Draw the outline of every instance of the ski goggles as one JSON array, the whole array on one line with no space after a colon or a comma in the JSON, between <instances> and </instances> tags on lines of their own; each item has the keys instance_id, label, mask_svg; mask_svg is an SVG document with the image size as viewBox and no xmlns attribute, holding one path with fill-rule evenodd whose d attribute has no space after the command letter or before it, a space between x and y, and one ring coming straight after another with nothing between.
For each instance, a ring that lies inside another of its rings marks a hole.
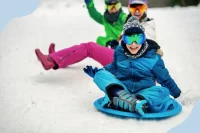
<instances>
[{"instance_id":1,"label":"ski goggles","mask_svg":"<svg viewBox=\"0 0 200 133\"><path fill-rule=\"evenodd\" d=\"M130 36L128 35L124 35L123 34L122 39L124 42L125 43L128 45L132 45L133 42L135 42L139 45L141 45L145 42L146 38L145 34L141 33L137 34L134 34Z\"/></svg>"},{"instance_id":2,"label":"ski goggles","mask_svg":"<svg viewBox=\"0 0 200 133\"><path fill-rule=\"evenodd\" d=\"M119 2L117 3L112 3L106 4L106 9L109 10L113 10L111 9L116 8L118 11L121 7L121 3Z\"/></svg>"},{"instance_id":3,"label":"ski goggles","mask_svg":"<svg viewBox=\"0 0 200 133\"><path fill-rule=\"evenodd\" d=\"M148 8L146 4L132 4L130 5L129 3L128 8L131 13L133 13L137 11L135 10L139 10L140 13L144 13Z\"/></svg>"}]
</instances>

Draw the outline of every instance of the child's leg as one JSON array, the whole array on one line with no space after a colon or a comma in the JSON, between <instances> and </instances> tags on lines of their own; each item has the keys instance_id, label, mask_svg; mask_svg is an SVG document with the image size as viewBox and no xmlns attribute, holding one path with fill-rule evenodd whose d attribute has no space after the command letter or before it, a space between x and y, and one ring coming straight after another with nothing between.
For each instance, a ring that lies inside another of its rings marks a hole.
<instances>
[{"instance_id":1,"label":"child's leg","mask_svg":"<svg viewBox=\"0 0 200 133\"><path fill-rule=\"evenodd\" d=\"M149 109L154 112L159 112L165 103L166 102L170 99L170 94L168 89L164 87L158 86L154 86L140 91L136 94L138 97L142 97L142 98L147 100Z\"/></svg>"},{"instance_id":2,"label":"child's leg","mask_svg":"<svg viewBox=\"0 0 200 133\"><path fill-rule=\"evenodd\" d=\"M117 79L116 79L114 75L113 76L110 72L102 70L98 72L97 72L94 77L94 81L100 90L101 90L105 93L105 97L103 102L102 105L103 107L106 103L107 104L110 102L112 102L112 100L115 94L114 95L116 89L117 90L122 90L126 89L127 90L125 86Z\"/></svg>"},{"instance_id":3,"label":"child's leg","mask_svg":"<svg viewBox=\"0 0 200 133\"><path fill-rule=\"evenodd\" d=\"M100 64L104 66L112 62L113 60L114 51L115 50L104 47L92 42L87 42L89 43L83 43L79 45L75 45L69 48L64 49L54 53L50 54L49 56L53 58L55 62L59 65L59 68L63 68L65 67L81 61L82 60L88 57L89 57L95 60L100 63Z\"/></svg>"},{"instance_id":4,"label":"child's leg","mask_svg":"<svg viewBox=\"0 0 200 133\"><path fill-rule=\"evenodd\" d=\"M106 102L111 102L114 106L114 107L128 111L132 112L136 112L142 115L144 115L145 109L146 100L141 100L129 93L129 92L125 86L113 75L109 72L105 70L100 70L100 71L96 73L94 77L94 81L97 85L106 95L102 106L106 105ZM106 100L108 101L105 101Z\"/></svg>"},{"instance_id":5,"label":"child's leg","mask_svg":"<svg viewBox=\"0 0 200 133\"><path fill-rule=\"evenodd\" d=\"M106 43L110 40L112 40L110 38L106 37L99 36L96 41L97 43L98 44L102 46L106 47Z\"/></svg>"},{"instance_id":6,"label":"child's leg","mask_svg":"<svg viewBox=\"0 0 200 133\"><path fill-rule=\"evenodd\" d=\"M110 99L112 100L112 96L111 96L112 94L107 93L112 91L108 90L112 88L114 88L118 89L125 90L128 92L129 92L124 84L119 81L114 75L109 72L105 70L100 70L102 71L97 72L94 77L94 81L99 88L105 93L108 94Z\"/></svg>"}]
</instances>

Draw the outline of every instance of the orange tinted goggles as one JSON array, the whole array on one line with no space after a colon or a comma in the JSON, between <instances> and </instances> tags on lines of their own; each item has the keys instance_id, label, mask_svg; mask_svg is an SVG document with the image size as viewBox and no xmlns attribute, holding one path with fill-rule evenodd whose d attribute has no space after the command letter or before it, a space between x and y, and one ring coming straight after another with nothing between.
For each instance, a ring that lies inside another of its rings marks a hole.
<instances>
[{"instance_id":1,"label":"orange tinted goggles","mask_svg":"<svg viewBox=\"0 0 200 133\"><path fill-rule=\"evenodd\" d=\"M135 10L139 10L140 13L144 13L147 9L148 8L146 4L139 4L135 5L137 4L131 4L133 5L128 5L128 8L131 13L133 13L137 11Z\"/></svg>"}]
</instances>

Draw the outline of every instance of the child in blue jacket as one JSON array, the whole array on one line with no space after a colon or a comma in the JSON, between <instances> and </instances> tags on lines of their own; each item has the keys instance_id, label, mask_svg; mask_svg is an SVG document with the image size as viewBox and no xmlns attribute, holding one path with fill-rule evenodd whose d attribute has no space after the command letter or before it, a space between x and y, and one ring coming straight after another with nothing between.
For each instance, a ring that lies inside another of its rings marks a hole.
<instances>
[{"instance_id":1,"label":"child in blue jacket","mask_svg":"<svg viewBox=\"0 0 200 133\"><path fill-rule=\"evenodd\" d=\"M111 106L115 108L137 113L143 116L147 111L154 112L159 112L166 102L170 99L170 95L176 98L180 96L181 92L174 80L170 76L168 71L165 67L164 63L160 56L155 51L160 48L157 43L151 40L146 39L143 26L141 25L136 17L131 17L128 21L123 28L123 32L121 44L116 49L114 53L114 60L112 63L105 66L104 69L92 68L90 65L83 69L85 73L94 78L94 81L101 90L106 93L105 99L102 106ZM156 81L162 86L156 86L155 80Z\"/></svg>"}]
</instances>

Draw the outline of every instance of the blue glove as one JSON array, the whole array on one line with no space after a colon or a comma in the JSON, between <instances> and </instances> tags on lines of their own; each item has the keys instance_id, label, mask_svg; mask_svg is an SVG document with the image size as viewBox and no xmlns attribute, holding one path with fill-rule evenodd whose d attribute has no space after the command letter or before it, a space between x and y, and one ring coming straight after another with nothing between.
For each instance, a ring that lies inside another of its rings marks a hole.
<instances>
[{"instance_id":1,"label":"blue glove","mask_svg":"<svg viewBox=\"0 0 200 133\"><path fill-rule=\"evenodd\" d=\"M83 71L88 75L93 78L94 78L94 76L99 70L103 70L102 69L98 69L97 67L94 68L94 70L92 66L86 66L86 68L83 68Z\"/></svg>"},{"instance_id":2,"label":"blue glove","mask_svg":"<svg viewBox=\"0 0 200 133\"><path fill-rule=\"evenodd\" d=\"M181 95L181 94L181 92L173 96L175 100L177 98Z\"/></svg>"},{"instance_id":3,"label":"blue glove","mask_svg":"<svg viewBox=\"0 0 200 133\"><path fill-rule=\"evenodd\" d=\"M91 0L84 0L87 6L88 3L89 4Z\"/></svg>"}]
</instances>

